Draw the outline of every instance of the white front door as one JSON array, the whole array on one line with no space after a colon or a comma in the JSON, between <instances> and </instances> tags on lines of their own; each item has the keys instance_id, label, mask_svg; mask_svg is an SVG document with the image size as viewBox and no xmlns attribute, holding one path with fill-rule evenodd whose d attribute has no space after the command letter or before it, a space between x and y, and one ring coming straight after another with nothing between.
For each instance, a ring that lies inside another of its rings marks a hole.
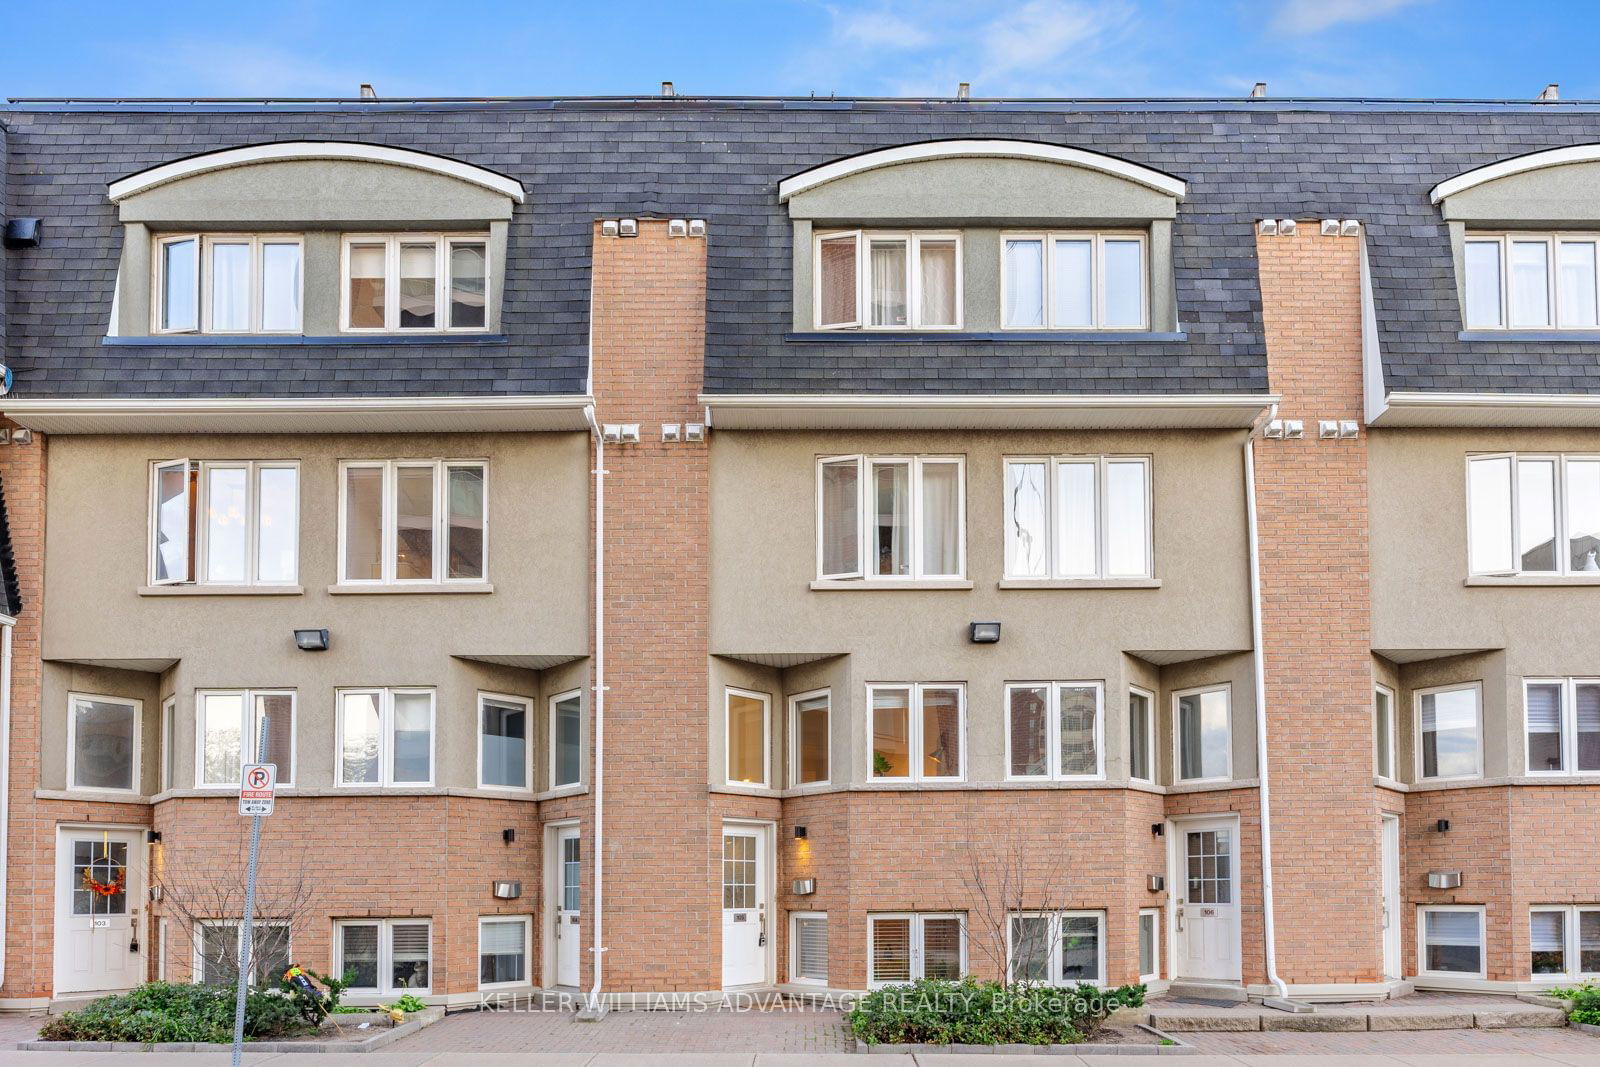
<instances>
[{"instance_id":1,"label":"white front door","mask_svg":"<svg viewBox=\"0 0 1600 1067\"><path fill-rule=\"evenodd\" d=\"M128 989L145 981L145 954L139 942L140 904L144 900L141 831L61 830L58 840L54 994Z\"/></svg>"},{"instance_id":2,"label":"white front door","mask_svg":"<svg viewBox=\"0 0 1600 1067\"><path fill-rule=\"evenodd\" d=\"M1400 821L1397 815L1381 815L1382 859L1382 894L1381 926L1383 949L1383 973L1386 978L1397 979L1401 976L1400 836Z\"/></svg>"},{"instance_id":3,"label":"white front door","mask_svg":"<svg viewBox=\"0 0 1600 1067\"><path fill-rule=\"evenodd\" d=\"M560 829L557 836L558 888L554 923L556 967L556 985L575 987L580 983L580 950L581 852L578 827Z\"/></svg>"},{"instance_id":4,"label":"white front door","mask_svg":"<svg viewBox=\"0 0 1600 1067\"><path fill-rule=\"evenodd\" d=\"M723 838L722 893L722 983L725 988L760 984L767 980L767 935L765 851L764 833L758 828L740 829L725 828Z\"/></svg>"},{"instance_id":5,"label":"white front door","mask_svg":"<svg viewBox=\"0 0 1600 1067\"><path fill-rule=\"evenodd\" d=\"M1177 845L1178 898L1176 902L1176 977L1237 981L1241 978L1240 953L1240 911L1238 901L1238 832L1236 820L1180 823Z\"/></svg>"}]
</instances>

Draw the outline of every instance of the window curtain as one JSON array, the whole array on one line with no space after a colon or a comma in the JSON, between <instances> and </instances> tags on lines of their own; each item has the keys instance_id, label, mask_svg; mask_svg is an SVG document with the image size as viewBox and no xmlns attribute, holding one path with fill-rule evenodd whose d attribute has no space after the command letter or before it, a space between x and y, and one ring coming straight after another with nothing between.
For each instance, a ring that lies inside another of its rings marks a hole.
<instances>
[{"instance_id":1,"label":"window curtain","mask_svg":"<svg viewBox=\"0 0 1600 1067\"><path fill-rule=\"evenodd\" d=\"M822 570L824 575L859 574L861 569L859 554L859 488L860 474L858 460L824 464L822 470Z\"/></svg>"},{"instance_id":2,"label":"window curtain","mask_svg":"<svg viewBox=\"0 0 1600 1067\"><path fill-rule=\"evenodd\" d=\"M1563 770L1562 735L1562 686L1558 684L1528 685L1526 695L1526 710L1528 765L1530 772Z\"/></svg>"},{"instance_id":3,"label":"window curtain","mask_svg":"<svg viewBox=\"0 0 1600 1067\"><path fill-rule=\"evenodd\" d=\"M923 920L923 977L954 980L961 978L961 920L954 918L932 918Z\"/></svg>"},{"instance_id":4,"label":"window curtain","mask_svg":"<svg viewBox=\"0 0 1600 1067\"><path fill-rule=\"evenodd\" d=\"M1044 276L1043 243L1038 240L1007 240L1004 263L1005 290L1004 325L1008 327L1038 327L1044 325Z\"/></svg>"},{"instance_id":5,"label":"window curtain","mask_svg":"<svg viewBox=\"0 0 1600 1067\"><path fill-rule=\"evenodd\" d=\"M910 473L907 464L880 464L873 468L874 495L876 502L876 575L906 575L910 574L909 547L909 487Z\"/></svg>"},{"instance_id":6,"label":"window curtain","mask_svg":"<svg viewBox=\"0 0 1600 1067\"><path fill-rule=\"evenodd\" d=\"M1006 533L1007 575L1014 577L1048 577L1049 571L1047 524L1046 463L1007 463L1007 487L1011 508Z\"/></svg>"},{"instance_id":7,"label":"window curtain","mask_svg":"<svg viewBox=\"0 0 1600 1067\"><path fill-rule=\"evenodd\" d=\"M251 328L250 300L250 274L251 246L246 243L218 243L210 244L211 274L210 282L211 302L210 329L214 331L244 332Z\"/></svg>"},{"instance_id":8,"label":"window curtain","mask_svg":"<svg viewBox=\"0 0 1600 1067\"><path fill-rule=\"evenodd\" d=\"M871 323L875 326L907 326L907 250L905 241L886 242L870 242L872 314Z\"/></svg>"},{"instance_id":9,"label":"window curtain","mask_svg":"<svg viewBox=\"0 0 1600 1067\"><path fill-rule=\"evenodd\" d=\"M1053 320L1058 327L1088 327L1094 325L1093 292L1093 241L1075 239L1054 241L1054 311Z\"/></svg>"},{"instance_id":10,"label":"window curtain","mask_svg":"<svg viewBox=\"0 0 1600 1067\"><path fill-rule=\"evenodd\" d=\"M953 242L929 241L920 244L921 290L920 325L925 327L936 326L953 326L957 323L956 304L956 249Z\"/></svg>"},{"instance_id":11,"label":"window curtain","mask_svg":"<svg viewBox=\"0 0 1600 1067\"><path fill-rule=\"evenodd\" d=\"M261 247L262 289L262 329L268 331L291 331L300 329L302 288L301 271L301 248L298 244L278 243L264 243Z\"/></svg>"},{"instance_id":12,"label":"window curtain","mask_svg":"<svg viewBox=\"0 0 1600 1067\"><path fill-rule=\"evenodd\" d=\"M922 573L929 576L958 574L959 570L959 530L960 526L959 495L960 469L955 463L924 463L921 469L923 542L922 549Z\"/></svg>"}]
</instances>

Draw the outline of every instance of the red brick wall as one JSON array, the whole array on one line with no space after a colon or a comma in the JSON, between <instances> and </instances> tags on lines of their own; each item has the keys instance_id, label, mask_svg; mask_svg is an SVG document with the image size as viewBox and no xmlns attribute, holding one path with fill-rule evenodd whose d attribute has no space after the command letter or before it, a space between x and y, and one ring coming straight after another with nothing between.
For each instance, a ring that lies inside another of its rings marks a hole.
<instances>
[{"instance_id":1,"label":"red brick wall","mask_svg":"<svg viewBox=\"0 0 1600 1067\"><path fill-rule=\"evenodd\" d=\"M1312 222L1293 235L1257 239L1270 388L1282 396L1280 415L1305 420L1304 440L1257 442L1256 469L1272 811L1278 972L1289 983L1370 982L1381 979L1379 819L1372 778L1369 564L1365 440L1318 440L1318 419L1361 419L1362 397L1358 238L1321 236Z\"/></svg>"}]
</instances>

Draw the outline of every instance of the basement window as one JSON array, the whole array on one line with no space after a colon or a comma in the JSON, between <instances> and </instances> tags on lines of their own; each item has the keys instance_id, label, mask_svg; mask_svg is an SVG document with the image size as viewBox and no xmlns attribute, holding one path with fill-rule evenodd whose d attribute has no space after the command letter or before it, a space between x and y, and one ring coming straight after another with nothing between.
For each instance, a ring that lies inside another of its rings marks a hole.
<instances>
[{"instance_id":1,"label":"basement window","mask_svg":"<svg viewBox=\"0 0 1600 1067\"><path fill-rule=\"evenodd\" d=\"M900 984L927 978L958 980L966 970L966 949L962 917L954 914L908 914L880 914L868 916L869 960L869 985Z\"/></svg>"},{"instance_id":2,"label":"basement window","mask_svg":"<svg viewBox=\"0 0 1600 1067\"><path fill-rule=\"evenodd\" d=\"M336 951L334 973L354 972L354 980L349 987L351 992L376 994L397 993L427 994L431 988L431 922L425 919L392 919L348 921L337 924Z\"/></svg>"},{"instance_id":3,"label":"basement window","mask_svg":"<svg viewBox=\"0 0 1600 1067\"><path fill-rule=\"evenodd\" d=\"M1420 974L1485 977L1484 938L1484 909L1480 906L1426 906L1419 909L1419 970Z\"/></svg>"},{"instance_id":4,"label":"basement window","mask_svg":"<svg viewBox=\"0 0 1600 1067\"><path fill-rule=\"evenodd\" d=\"M1008 953L1013 981L1039 982L1051 985L1104 984L1104 911L1077 911L1060 913L1020 913L1009 916L1008 933Z\"/></svg>"}]
</instances>

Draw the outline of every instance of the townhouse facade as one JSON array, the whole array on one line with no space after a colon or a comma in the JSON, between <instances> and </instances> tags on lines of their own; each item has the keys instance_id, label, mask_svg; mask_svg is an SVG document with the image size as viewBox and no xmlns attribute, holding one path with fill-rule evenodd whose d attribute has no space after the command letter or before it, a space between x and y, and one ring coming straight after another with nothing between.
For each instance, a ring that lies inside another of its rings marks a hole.
<instances>
[{"instance_id":1,"label":"townhouse facade","mask_svg":"<svg viewBox=\"0 0 1600 1067\"><path fill-rule=\"evenodd\" d=\"M246 821L235 812L241 765L270 760L282 785L264 834L257 980L291 963L355 976L352 999L378 1003L406 991L453 1007L551 989L610 996L735 990L842 991L958 974L1320 1000L1389 997L1415 987L1519 992L1600 972L1600 864L1588 842L1600 797L1600 563L1600 105L1247 100L1118 102L672 99L475 101L12 101L0 113L3 542L3 1011L44 1011L153 978L216 980L236 953Z\"/></svg>"}]
</instances>

